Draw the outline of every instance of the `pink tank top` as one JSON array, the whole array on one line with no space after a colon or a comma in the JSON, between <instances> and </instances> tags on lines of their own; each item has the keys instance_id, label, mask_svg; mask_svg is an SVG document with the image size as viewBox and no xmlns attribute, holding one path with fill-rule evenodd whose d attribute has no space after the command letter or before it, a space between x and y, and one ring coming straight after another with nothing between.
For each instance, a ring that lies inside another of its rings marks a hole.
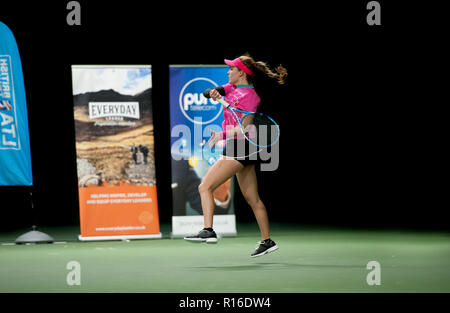
<instances>
[{"instance_id":1,"label":"pink tank top","mask_svg":"<svg viewBox=\"0 0 450 313\"><path fill-rule=\"evenodd\" d=\"M225 101L232 106L238 109L250 112L256 112L261 100L252 85L233 85L229 83L222 86L225 91ZM234 127L238 126L238 122L236 121L232 112L228 109L224 108L223 111L224 116L224 120L222 124L222 138L225 139L225 134L227 127ZM239 112L235 112L240 120L244 114Z\"/></svg>"}]
</instances>

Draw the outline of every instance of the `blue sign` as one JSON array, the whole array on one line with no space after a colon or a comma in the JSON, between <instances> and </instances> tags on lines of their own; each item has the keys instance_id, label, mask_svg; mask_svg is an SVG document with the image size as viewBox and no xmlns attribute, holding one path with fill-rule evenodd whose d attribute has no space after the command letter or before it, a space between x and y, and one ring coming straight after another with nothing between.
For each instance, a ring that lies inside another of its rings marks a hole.
<instances>
[{"instance_id":1,"label":"blue sign","mask_svg":"<svg viewBox=\"0 0 450 313\"><path fill-rule=\"evenodd\" d=\"M0 21L0 185L24 185L28 186L33 185L27 112L24 83L21 63L18 48L14 36L9 28Z\"/></svg>"},{"instance_id":2,"label":"blue sign","mask_svg":"<svg viewBox=\"0 0 450 313\"><path fill-rule=\"evenodd\" d=\"M171 136L172 158L198 161L196 160L206 160L211 166L215 161L217 153L210 149L207 142L211 135L210 129L217 132L222 131L223 113L223 106L218 102L204 97L203 94L204 89L217 87L228 83L228 79L227 75L228 67L224 66L170 66L170 105L171 127Z\"/></svg>"}]
</instances>

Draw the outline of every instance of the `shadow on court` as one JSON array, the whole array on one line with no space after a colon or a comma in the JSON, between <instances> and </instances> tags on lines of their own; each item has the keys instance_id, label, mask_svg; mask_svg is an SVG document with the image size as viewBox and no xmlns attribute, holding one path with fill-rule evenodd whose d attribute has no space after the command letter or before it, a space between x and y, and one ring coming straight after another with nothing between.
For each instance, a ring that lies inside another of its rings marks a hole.
<instances>
[{"instance_id":1,"label":"shadow on court","mask_svg":"<svg viewBox=\"0 0 450 313\"><path fill-rule=\"evenodd\" d=\"M365 269L365 267L360 264L356 265L351 265L341 264L343 265L335 264L310 264L285 262L281 263L266 262L262 263L258 263L245 265L233 265L211 266L203 266L187 267L193 269L211 270L236 271L260 270L262 269L267 270L271 270L297 268L345 268L356 268Z\"/></svg>"}]
</instances>

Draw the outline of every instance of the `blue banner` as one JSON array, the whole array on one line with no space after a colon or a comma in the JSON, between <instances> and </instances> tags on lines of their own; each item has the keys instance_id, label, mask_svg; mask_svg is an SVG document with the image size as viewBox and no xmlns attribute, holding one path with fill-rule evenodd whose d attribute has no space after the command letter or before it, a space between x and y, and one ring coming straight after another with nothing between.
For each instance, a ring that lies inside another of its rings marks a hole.
<instances>
[{"instance_id":1,"label":"blue banner","mask_svg":"<svg viewBox=\"0 0 450 313\"><path fill-rule=\"evenodd\" d=\"M210 150L208 140L211 136L210 130L222 132L223 108L219 102L203 97L203 91L208 88L213 88L228 83L227 66L192 66L180 65L178 66L170 66L170 114L171 136L172 178L173 215L172 220L172 236L177 237L198 232L203 226L203 216L200 196L198 191L198 187L202 179L221 154ZM234 211L234 180L229 179L214 190L213 194L215 206L214 211L214 228L217 234L224 236L235 236L237 232Z\"/></svg>"},{"instance_id":2,"label":"blue banner","mask_svg":"<svg viewBox=\"0 0 450 313\"><path fill-rule=\"evenodd\" d=\"M223 113L223 108L221 104L203 96L203 91L208 88L212 88L226 84L228 81L227 75L228 67L224 66L199 67L197 66L170 66L170 100L171 128L172 132L171 137L172 157L176 159L180 158L197 161L204 160L210 165L214 163L217 156L214 152L210 150L207 142L211 135L210 129L218 132L222 131Z\"/></svg>"},{"instance_id":3,"label":"blue banner","mask_svg":"<svg viewBox=\"0 0 450 313\"><path fill-rule=\"evenodd\" d=\"M14 36L9 28L0 21L0 185L22 185L29 186L33 185L27 112L24 83L21 63L18 48Z\"/></svg>"}]
</instances>

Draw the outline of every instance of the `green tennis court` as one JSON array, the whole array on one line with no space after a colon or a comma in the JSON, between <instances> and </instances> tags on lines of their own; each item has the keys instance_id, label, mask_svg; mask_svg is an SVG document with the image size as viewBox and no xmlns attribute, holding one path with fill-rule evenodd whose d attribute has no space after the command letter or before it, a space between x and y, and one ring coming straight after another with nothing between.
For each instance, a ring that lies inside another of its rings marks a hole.
<instances>
[{"instance_id":1,"label":"green tennis court","mask_svg":"<svg viewBox=\"0 0 450 313\"><path fill-rule=\"evenodd\" d=\"M11 244L20 232L0 234L0 292L145 292L168 293L176 292L221 293L255 293L350 292L355 293L390 292L450 292L450 238L449 233L400 230L359 230L302 226L287 224L272 224L272 237L281 248L273 253L254 259L249 257L258 240L258 229L256 224L237 224L238 236L223 238L215 245L188 243L181 239L170 239L170 225L162 225L163 239L126 241L90 242L77 242L78 227L39 229L56 238L55 244L15 245ZM377 261L380 265L380 285L368 285L366 277L372 270L366 268L369 261ZM80 264L80 285L69 286L66 279L72 270L65 268L71 260Z\"/></svg>"}]
</instances>

